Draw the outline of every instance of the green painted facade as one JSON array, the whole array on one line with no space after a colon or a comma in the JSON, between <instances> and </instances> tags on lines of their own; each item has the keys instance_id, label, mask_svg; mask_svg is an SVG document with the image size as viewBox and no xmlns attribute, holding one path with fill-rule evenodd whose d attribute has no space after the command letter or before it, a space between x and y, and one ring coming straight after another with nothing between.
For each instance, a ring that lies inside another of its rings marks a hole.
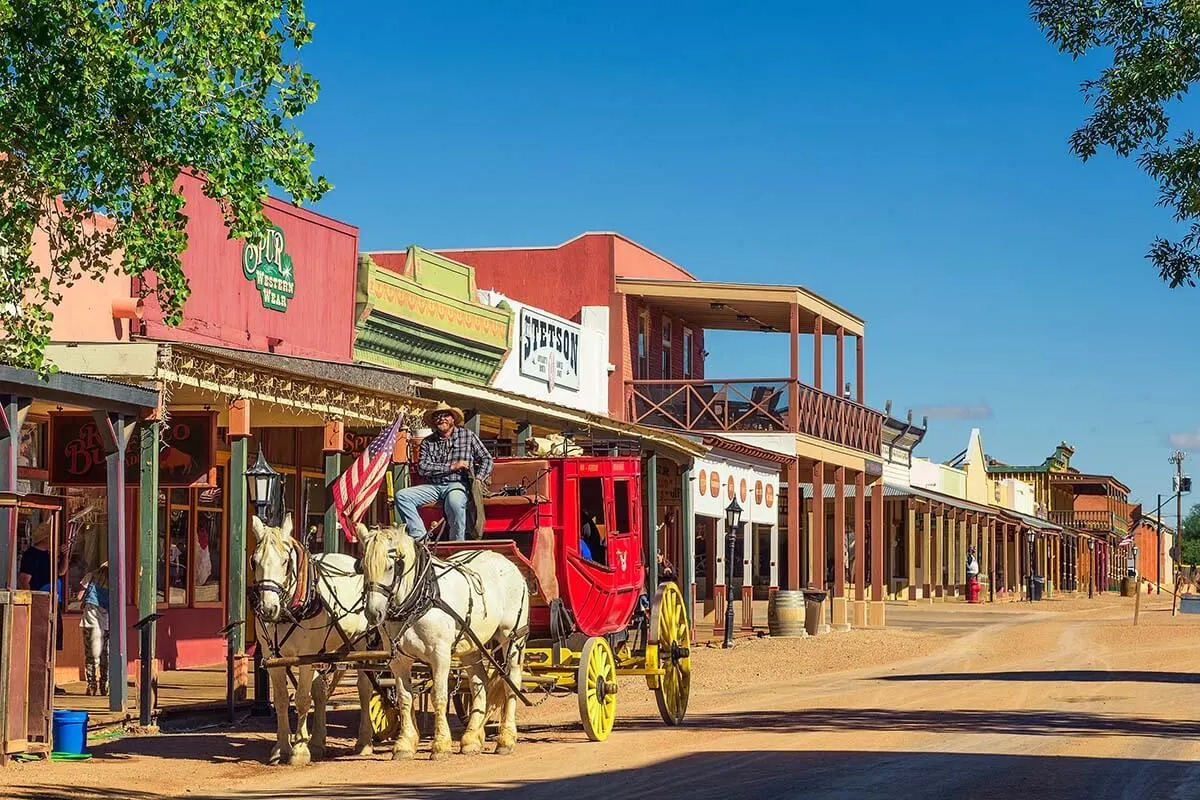
<instances>
[{"instance_id":1,"label":"green painted facade","mask_svg":"<svg viewBox=\"0 0 1200 800\"><path fill-rule=\"evenodd\" d=\"M479 385L489 385L500 369L509 348L512 311L508 307L495 308L479 303L473 268L417 247L408 248L403 274L379 267L368 255L360 257L356 303L356 339L354 353L356 360L423 376L442 377Z\"/></svg>"}]
</instances>

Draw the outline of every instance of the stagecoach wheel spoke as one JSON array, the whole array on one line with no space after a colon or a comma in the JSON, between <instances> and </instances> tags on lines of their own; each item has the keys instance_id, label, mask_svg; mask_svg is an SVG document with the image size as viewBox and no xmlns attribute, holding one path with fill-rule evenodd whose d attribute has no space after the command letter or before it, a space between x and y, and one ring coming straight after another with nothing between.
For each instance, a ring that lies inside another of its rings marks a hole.
<instances>
[{"instance_id":1,"label":"stagecoach wheel spoke","mask_svg":"<svg viewBox=\"0 0 1200 800\"><path fill-rule=\"evenodd\" d=\"M653 688L661 717L669 725L681 725L686 713L690 692L690 632L687 614L681 591L676 584L668 582L660 585L653 608L650 630L657 644L659 666L664 670L664 674Z\"/></svg>"},{"instance_id":2,"label":"stagecoach wheel spoke","mask_svg":"<svg viewBox=\"0 0 1200 800\"><path fill-rule=\"evenodd\" d=\"M606 639L593 637L586 641L582 650L577 671L577 691L581 721L589 739L593 741L604 741L611 732L616 716L616 662L611 648Z\"/></svg>"},{"instance_id":3,"label":"stagecoach wheel spoke","mask_svg":"<svg viewBox=\"0 0 1200 800\"><path fill-rule=\"evenodd\" d=\"M385 697L383 693L377 692L372 695L369 706L369 713L376 741L382 741L393 740L399 732L400 722L398 709L393 699Z\"/></svg>"}]
</instances>

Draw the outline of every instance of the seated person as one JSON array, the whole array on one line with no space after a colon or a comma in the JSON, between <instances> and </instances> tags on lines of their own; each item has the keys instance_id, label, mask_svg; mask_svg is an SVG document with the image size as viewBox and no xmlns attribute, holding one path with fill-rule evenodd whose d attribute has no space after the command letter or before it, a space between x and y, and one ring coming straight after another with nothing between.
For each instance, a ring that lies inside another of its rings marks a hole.
<instances>
[{"instance_id":1,"label":"seated person","mask_svg":"<svg viewBox=\"0 0 1200 800\"><path fill-rule=\"evenodd\" d=\"M434 429L434 433L421 442L416 470L428 483L403 489L395 493L394 505L399 516L403 519L409 535L416 540L423 540L429 534L419 513L420 506L437 501L442 505L451 540L465 541L471 475L486 482L493 470L493 459L478 437L464 426L464 412L443 402L423 415L425 424Z\"/></svg>"},{"instance_id":2,"label":"seated person","mask_svg":"<svg viewBox=\"0 0 1200 800\"><path fill-rule=\"evenodd\" d=\"M585 509L582 513L580 532L580 550L584 557L597 563L606 564L606 546L595 520L595 514Z\"/></svg>"}]
</instances>

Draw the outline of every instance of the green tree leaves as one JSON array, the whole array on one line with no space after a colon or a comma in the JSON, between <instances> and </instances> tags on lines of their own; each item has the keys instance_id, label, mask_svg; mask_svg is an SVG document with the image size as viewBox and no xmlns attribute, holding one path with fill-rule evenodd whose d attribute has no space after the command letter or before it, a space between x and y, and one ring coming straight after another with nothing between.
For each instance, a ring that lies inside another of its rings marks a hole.
<instances>
[{"instance_id":1,"label":"green tree leaves","mask_svg":"<svg viewBox=\"0 0 1200 800\"><path fill-rule=\"evenodd\" d=\"M1187 232L1176 241L1163 237L1156 238L1147 255L1172 288L1185 284L1193 287L1200 274L1200 145L1193 130L1183 130L1172 136L1170 106L1182 100L1200 76L1200 0L1030 0L1031 15L1052 44L1075 59L1097 51L1113 59L1097 78L1084 82L1082 89L1094 112L1070 138L1071 150L1086 162L1105 147L1122 157L1136 156L1140 166L1160 187L1159 205L1172 210L1175 221L1187 226Z\"/></svg>"},{"instance_id":2,"label":"green tree leaves","mask_svg":"<svg viewBox=\"0 0 1200 800\"><path fill-rule=\"evenodd\" d=\"M1191 565L1200 565L1200 505L1194 505L1184 517L1180 554L1181 563Z\"/></svg>"},{"instance_id":3,"label":"green tree leaves","mask_svg":"<svg viewBox=\"0 0 1200 800\"><path fill-rule=\"evenodd\" d=\"M44 369L44 349L62 289L85 277L103 277L119 263L120 272L145 279L143 291L156 294L170 323L178 324L189 289L179 261L187 245L182 200L174 185L181 170L190 169L207 178L205 193L218 202L234 237L259 237L268 227L261 210L268 181L280 186L297 204L315 201L332 187L323 177L312 177L313 148L291 124L317 97L319 85L299 64L299 49L312 39L313 23L306 19L302 0L0 0L0 330L0 361ZM49 250L49 263L35 263L34 244Z\"/></svg>"}]
</instances>

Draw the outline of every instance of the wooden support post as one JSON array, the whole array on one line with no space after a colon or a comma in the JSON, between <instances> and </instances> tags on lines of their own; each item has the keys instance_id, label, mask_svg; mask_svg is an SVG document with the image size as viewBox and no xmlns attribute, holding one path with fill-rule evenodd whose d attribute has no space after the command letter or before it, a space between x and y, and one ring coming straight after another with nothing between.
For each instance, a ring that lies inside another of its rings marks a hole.
<instances>
[{"instance_id":1,"label":"wooden support post","mask_svg":"<svg viewBox=\"0 0 1200 800\"><path fill-rule=\"evenodd\" d=\"M533 429L532 424L528 421L523 421L518 424L516 432L516 456L523 458L528 456L528 448L529 442L532 438Z\"/></svg>"},{"instance_id":2,"label":"wooden support post","mask_svg":"<svg viewBox=\"0 0 1200 800\"><path fill-rule=\"evenodd\" d=\"M144 419L141 425L139 463L139 538L138 613L139 621L157 612L157 596L159 460L161 422L157 419ZM139 653L139 659L149 663L149 671L143 663L142 675L152 675L155 657L156 639L156 625L152 622L143 640L145 646ZM139 702L143 720L149 719L146 712L153 700L152 686L140 685Z\"/></svg>"},{"instance_id":3,"label":"wooden support post","mask_svg":"<svg viewBox=\"0 0 1200 800\"><path fill-rule=\"evenodd\" d=\"M945 561L945 511L939 507L936 513L935 523L936 522L933 540L933 597L937 599L944 599L945 589L944 567Z\"/></svg>"},{"instance_id":4,"label":"wooden support post","mask_svg":"<svg viewBox=\"0 0 1200 800\"><path fill-rule=\"evenodd\" d=\"M858 471L855 476L854 519L854 611L853 626L864 627L867 621L866 574L867 576L866 564L869 557L866 532L867 528L866 521L867 508L866 499L866 472Z\"/></svg>"},{"instance_id":5,"label":"wooden support post","mask_svg":"<svg viewBox=\"0 0 1200 800\"><path fill-rule=\"evenodd\" d=\"M848 619L845 592L846 578L846 538L845 467L837 466L834 471L833 528L833 578L831 588L832 612L832 623L835 629L844 629L848 627Z\"/></svg>"},{"instance_id":6,"label":"wooden support post","mask_svg":"<svg viewBox=\"0 0 1200 800\"><path fill-rule=\"evenodd\" d=\"M18 485L18 469L21 431L31 404L31 399L3 394L0 398L0 491L15 492ZM6 506L0 510L0 588L15 588L17 567L16 556L16 539L18 516L16 506Z\"/></svg>"},{"instance_id":7,"label":"wooden support post","mask_svg":"<svg viewBox=\"0 0 1200 800\"><path fill-rule=\"evenodd\" d=\"M645 511L644 517L647 554L646 586L648 597L655 598L657 590L657 554L659 545L658 532L658 508L657 503L658 489L657 453L650 453L645 461L645 470L644 483L646 494L644 501ZM724 541L719 541L718 546L724 548ZM733 587L727 587L731 592Z\"/></svg>"},{"instance_id":8,"label":"wooden support post","mask_svg":"<svg viewBox=\"0 0 1200 800\"><path fill-rule=\"evenodd\" d=\"M325 421L323 436L325 507L323 529L323 553L338 553L342 551L341 543L345 536L340 532L338 518L333 500L333 487L341 473L341 456L344 449L345 433L344 421L339 419ZM301 519L300 524L302 530L304 523Z\"/></svg>"},{"instance_id":9,"label":"wooden support post","mask_svg":"<svg viewBox=\"0 0 1200 800\"><path fill-rule=\"evenodd\" d=\"M911 601L917 600L917 546L916 511L910 498L905 501L906 519L906 538L907 572L907 599Z\"/></svg>"},{"instance_id":10,"label":"wooden support post","mask_svg":"<svg viewBox=\"0 0 1200 800\"><path fill-rule=\"evenodd\" d=\"M845 354L845 330L843 326L836 327L836 346L837 360L835 373L836 377L835 394L840 397L842 396L845 386L844 366Z\"/></svg>"},{"instance_id":11,"label":"wooden support post","mask_svg":"<svg viewBox=\"0 0 1200 800\"><path fill-rule=\"evenodd\" d=\"M803 585L800 554L801 549L800 522L804 509L799 483L800 482L798 457L793 457L787 465L787 493L788 507L787 530L788 553L787 588L791 590L799 590Z\"/></svg>"},{"instance_id":12,"label":"wooden support post","mask_svg":"<svg viewBox=\"0 0 1200 800\"><path fill-rule=\"evenodd\" d=\"M922 600L928 602L933 598L932 560L933 556L932 543L934 533L933 512L932 503L925 502L925 511L922 516L921 546L922 550Z\"/></svg>"},{"instance_id":13,"label":"wooden support post","mask_svg":"<svg viewBox=\"0 0 1200 800\"><path fill-rule=\"evenodd\" d=\"M868 614L868 625L872 627L884 627L886 623L883 587L884 557L884 517L883 482L880 477L872 487L871 524L871 541L870 545L871 563L871 599Z\"/></svg>"},{"instance_id":14,"label":"wooden support post","mask_svg":"<svg viewBox=\"0 0 1200 800\"><path fill-rule=\"evenodd\" d=\"M865 405L866 401L865 396L865 359L864 336L860 336L856 337L857 358L856 360L857 376L856 390L858 403Z\"/></svg>"},{"instance_id":15,"label":"wooden support post","mask_svg":"<svg viewBox=\"0 0 1200 800\"><path fill-rule=\"evenodd\" d=\"M813 487L811 535L812 539L810 573L811 587L822 590L826 589L825 522L824 477L824 462L816 462L813 467Z\"/></svg>"},{"instance_id":16,"label":"wooden support post","mask_svg":"<svg viewBox=\"0 0 1200 800\"><path fill-rule=\"evenodd\" d=\"M127 616L129 604L127 581L128 571L125 502L126 498L125 461L127 447L134 420L119 414L93 411L93 417L103 445L106 458L108 509L108 543L110 612L109 657L110 680L109 705L111 711L124 712L128 704L128 623Z\"/></svg>"},{"instance_id":17,"label":"wooden support post","mask_svg":"<svg viewBox=\"0 0 1200 800\"><path fill-rule=\"evenodd\" d=\"M681 470L681 497L682 570L680 576L685 609L688 617L689 630L694 636L695 626L695 617L694 613L696 577L695 572L695 514L693 508L693 473L691 469Z\"/></svg>"},{"instance_id":18,"label":"wooden support post","mask_svg":"<svg viewBox=\"0 0 1200 800\"><path fill-rule=\"evenodd\" d=\"M245 474L248 467L248 457L250 430L250 405L248 400L240 399L230 404L228 437L230 445L229 486L229 510L228 529L229 533L228 568L229 583L226 618L227 625L237 622L249 623L246 606L247 586L246 572L247 552L248 495ZM234 654L244 654L247 624L242 624L230 633Z\"/></svg>"},{"instance_id":19,"label":"wooden support post","mask_svg":"<svg viewBox=\"0 0 1200 800\"><path fill-rule=\"evenodd\" d=\"M823 368L822 355L823 333L823 317L817 316L814 322L814 379L813 386L818 390L822 390L822 378Z\"/></svg>"}]
</instances>

